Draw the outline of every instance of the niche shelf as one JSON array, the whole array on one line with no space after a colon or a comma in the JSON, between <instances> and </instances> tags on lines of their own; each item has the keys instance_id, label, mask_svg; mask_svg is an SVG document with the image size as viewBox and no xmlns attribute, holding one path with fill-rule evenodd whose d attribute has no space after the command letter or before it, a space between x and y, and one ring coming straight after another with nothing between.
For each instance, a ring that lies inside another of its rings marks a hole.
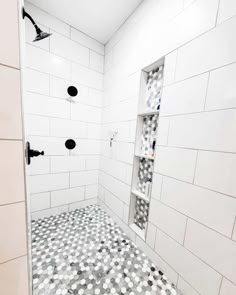
<instances>
[{"instance_id":1,"label":"niche shelf","mask_svg":"<svg viewBox=\"0 0 236 295\"><path fill-rule=\"evenodd\" d=\"M141 74L140 89L136 134L135 145L135 153L133 165L132 187L131 194L131 199L129 217L129 225L141 238L145 240L148 221L150 200L154 166L156 143L157 133L158 129L159 113L160 108L163 83L164 59L161 60L142 70Z\"/></svg>"}]
</instances>

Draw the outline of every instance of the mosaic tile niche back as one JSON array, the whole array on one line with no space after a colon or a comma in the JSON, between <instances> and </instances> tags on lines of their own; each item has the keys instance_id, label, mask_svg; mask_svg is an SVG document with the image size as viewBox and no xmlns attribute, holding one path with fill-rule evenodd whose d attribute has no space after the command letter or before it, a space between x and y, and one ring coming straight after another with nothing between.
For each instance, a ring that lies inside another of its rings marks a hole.
<instances>
[{"instance_id":1,"label":"mosaic tile niche back","mask_svg":"<svg viewBox=\"0 0 236 295\"><path fill-rule=\"evenodd\" d=\"M127 236L113 220L97 204L84 208L54 216L32 221L32 243L33 281L33 295L80 295L84 294L88 295L101 294L108 295L112 294L117 295L134 295L138 294L151 295L175 295L180 294L172 283L167 278Z\"/></svg>"}]
</instances>

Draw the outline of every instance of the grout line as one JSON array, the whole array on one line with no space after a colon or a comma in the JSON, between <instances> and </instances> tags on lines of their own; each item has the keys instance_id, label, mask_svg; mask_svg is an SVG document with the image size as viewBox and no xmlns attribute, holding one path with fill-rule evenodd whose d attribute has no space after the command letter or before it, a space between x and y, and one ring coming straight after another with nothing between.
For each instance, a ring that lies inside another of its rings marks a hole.
<instances>
[{"instance_id":1,"label":"grout line","mask_svg":"<svg viewBox=\"0 0 236 295\"><path fill-rule=\"evenodd\" d=\"M233 241L233 237L234 231L236 228L236 217L235 215L234 223L232 231L231 238Z\"/></svg>"},{"instance_id":2,"label":"grout line","mask_svg":"<svg viewBox=\"0 0 236 295\"><path fill-rule=\"evenodd\" d=\"M13 258L0 263L0 267L1 266L9 262L11 262L18 259L25 257L29 256L28 255L27 253L24 254Z\"/></svg>"},{"instance_id":3,"label":"grout line","mask_svg":"<svg viewBox=\"0 0 236 295\"><path fill-rule=\"evenodd\" d=\"M20 200L22 201L18 201L9 203L1 203L0 206L1 207L14 205L18 204L22 204L26 203L26 200Z\"/></svg>"},{"instance_id":4,"label":"grout line","mask_svg":"<svg viewBox=\"0 0 236 295\"><path fill-rule=\"evenodd\" d=\"M206 110L206 106L209 90L209 86L210 82L211 72L208 73L207 84L205 96L205 99L203 109L203 113L204 111L208 111L210 110Z\"/></svg>"},{"instance_id":5,"label":"grout line","mask_svg":"<svg viewBox=\"0 0 236 295\"><path fill-rule=\"evenodd\" d=\"M220 284L219 289L218 295L220 295L223 281L223 275L222 275Z\"/></svg>"},{"instance_id":6,"label":"grout line","mask_svg":"<svg viewBox=\"0 0 236 295\"><path fill-rule=\"evenodd\" d=\"M220 8L221 0L217 0L220 2L218 2L218 6L217 10L215 23L215 27L217 27L218 24L219 26L218 21L219 14Z\"/></svg>"},{"instance_id":7,"label":"grout line","mask_svg":"<svg viewBox=\"0 0 236 295\"><path fill-rule=\"evenodd\" d=\"M185 245L186 235L187 231L188 223L189 218L187 216L186 221L185 229L183 242L182 243L184 247Z\"/></svg>"},{"instance_id":8,"label":"grout line","mask_svg":"<svg viewBox=\"0 0 236 295\"><path fill-rule=\"evenodd\" d=\"M197 150L196 153L195 165L194 169L193 176L192 184L194 184L196 175L197 165L198 160L199 150Z\"/></svg>"}]
</instances>

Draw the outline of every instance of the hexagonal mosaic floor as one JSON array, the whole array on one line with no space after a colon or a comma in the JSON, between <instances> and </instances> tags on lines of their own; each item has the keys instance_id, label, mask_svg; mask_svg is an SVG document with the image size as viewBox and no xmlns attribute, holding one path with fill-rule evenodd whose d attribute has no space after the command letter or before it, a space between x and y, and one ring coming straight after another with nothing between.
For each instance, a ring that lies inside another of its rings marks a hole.
<instances>
[{"instance_id":1,"label":"hexagonal mosaic floor","mask_svg":"<svg viewBox=\"0 0 236 295\"><path fill-rule=\"evenodd\" d=\"M33 287L34 295L75 295L88 294L92 295L97 294L132 295L139 294L152 295L156 294L167 295L176 295L177 293L173 285L169 282L165 276L126 235L114 221L98 205L93 205L85 208L38 220L32 222L32 250L33 272Z\"/></svg>"}]
</instances>

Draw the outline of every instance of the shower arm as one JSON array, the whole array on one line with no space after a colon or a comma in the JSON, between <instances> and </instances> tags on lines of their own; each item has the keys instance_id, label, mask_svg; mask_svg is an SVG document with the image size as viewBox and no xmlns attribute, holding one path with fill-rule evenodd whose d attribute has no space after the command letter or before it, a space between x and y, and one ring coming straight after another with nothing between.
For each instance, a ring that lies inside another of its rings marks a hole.
<instances>
[{"instance_id":1,"label":"shower arm","mask_svg":"<svg viewBox=\"0 0 236 295\"><path fill-rule=\"evenodd\" d=\"M22 12L23 16L23 19L26 17L31 21L34 26L37 33L38 34L40 34L42 31L41 30L37 25L32 17L26 12L24 8L23 8Z\"/></svg>"}]
</instances>

